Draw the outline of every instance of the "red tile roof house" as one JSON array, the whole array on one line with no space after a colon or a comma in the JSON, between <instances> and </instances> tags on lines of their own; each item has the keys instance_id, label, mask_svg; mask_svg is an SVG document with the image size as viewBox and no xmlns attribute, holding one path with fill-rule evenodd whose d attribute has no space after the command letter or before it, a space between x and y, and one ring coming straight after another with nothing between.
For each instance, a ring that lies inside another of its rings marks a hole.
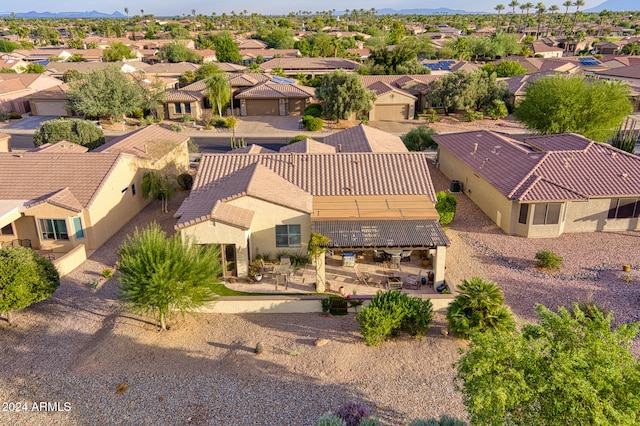
<instances>
[{"instance_id":1,"label":"red tile roof house","mask_svg":"<svg viewBox=\"0 0 640 426\"><path fill-rule=\"evenodd\" d=\"M29 96L40 91L64 84L61 80L40 74L25 74L3 73L0 76L0 108L21 113L25 113L30 112Z\"/></svg>"},{"instance_id":2,"label":"red tile roof house","mask_svg":"<svg viewBox=\"0 0 640 426\"><path fill-rule=\"evenodd\" d=\"M459 181L465 194L507 234L528 237L555 237L565 233L640 230L640 158L604 144L595 142L575 134L530 137L521 142L491 131L483 130L434 136L438 149L439 168L448 178Z\"/></svg>"},{"instance_id":3,"label":"red tile roof house","mask_svg":"<svg viewBox=\"0 0 640 426\"><path fill-rule=\"evenodd\" d=\"M185 171L188 167L187 136L155 126L149 126L111 141L92 152L87 152L85 147L64 141L51 145L44 145L31 152L0 152L0 244L12 244L16 240L35 249L49 251L56 256L55 264L61 274L69 272L103 244L150 202L142 197L141 186L144 173L149 170Z\"/></svg>"},{"instance_id":4,"label":"red tile roof house","mask_svg":"<svg viewBox=\"0 0 640 426\"><path fill-rule=\"evenodd\" d=\"M312 77L329 73L341 69L347 72L353 72L360 64L357 62L341 58L330 58L326 57L318 58L303 57L301 58L275 58L260 64L260 68L266 73L270 73L277 68L281 68L285 75L296 78L300 74L304 74Z\"/></svg>"},{"instance_id":5,"label":"red tile roof house","mask_svg":"<svg viewBox=\"0 0 640 426\"><path fill-rule=\"evenodd\" d=\"M331 248L350 250L399 249L416 249L433 250L435 283L443 283L446 252L449 242L440 225L434 205L435 195L428 169L429 158L424 153L345 153L323 152L312 147L314 152L260 153L252 154L243 149L243 153L206 154L202 157L191 194L178 209L176 228L184 238L192 237L197 244L219 244L227 263L223 269L230 275L247 276L250 261L259 254L283 252L306 254L310 233L317 232L329 237Z\"/></svg>"}]
</instances>

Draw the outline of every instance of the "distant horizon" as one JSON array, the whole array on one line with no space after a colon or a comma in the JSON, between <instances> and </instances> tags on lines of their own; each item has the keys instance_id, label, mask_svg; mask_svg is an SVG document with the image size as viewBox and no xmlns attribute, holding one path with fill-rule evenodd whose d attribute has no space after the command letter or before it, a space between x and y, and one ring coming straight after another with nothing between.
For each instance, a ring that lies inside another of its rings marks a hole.
<instances>
[{"instance_id":1,"label":"distant horizon","mask_svg":"<svg viewBox=\"0 0 640 426\"><path fill-rule=\"evenodd\" d=\"M263 15L285 15L302 11L309 11L313 12L333 10L338 11L363 9L369 11L372 7L377 10L386 9L400 10L405 9L437 9L442 8L472 12L498 13L493 8L498 4L502 4L506 7L501 13L509 13L508 1L484 0L473 1L469 0L450 0L444 5L440 2L427 1L418 5L414 2L406 0L367 1L361 0L346 2L331 0L323 2L324 8L317 8L318 2L306 0L298 1L296 9L292 9L292 4L288 2L273 2L267 3L262 1L248 0L243 3L240 9L236 3L230 6L214 7L208 2L201 0L192 0L189 6L178 6L170 4L162 4L156 1L144 0L129 4L119 1L107 0L97 3L78 0L69 0L58 5L44 0L30 0L27 6L21 6L19 10L2 10L0 14L38 12L36 13L88 12L95 11L106 14L117 12L127 15L124 10L128 6L130 16L140 15L142 10L147 14L170 17L175 16L191 15L192 9L198 14L211 16L214 11L218 17L223 13L229 14L234 10L238 15L245 9L247 14L256 13ZM586 10L604 2L606 0L586 0L582 10ZM542 2L548 6L555 4L560 7L560 12L565 11L561 0ZM569 8L570 13L575 10L575 5ZM516 12L521 13L520 9L516 6Z\"/></svg>"}]
</instances>

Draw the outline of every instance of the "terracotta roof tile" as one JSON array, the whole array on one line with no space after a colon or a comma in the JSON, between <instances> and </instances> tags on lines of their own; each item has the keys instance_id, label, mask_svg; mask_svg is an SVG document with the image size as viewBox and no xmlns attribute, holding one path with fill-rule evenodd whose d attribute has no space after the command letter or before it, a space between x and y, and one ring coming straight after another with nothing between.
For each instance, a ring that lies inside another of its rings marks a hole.
<instances>
[{"instance_id":1,"label":"terracotta roof tile","mask_svg":"<svg viewBox=\"0 0 640 426\"><path fill-rule=\"evenodd\" d=\"M382 195L425 194L435 201L435 193L428 170L428 157L423 153L353 153L333 154L329 153L293 154L268 154L252 155L228 153L224 154L203 154L194 183L194 190L207 186L232 173L254 163L258 163L268 168L284 179L312 195Z\"/></svg>"},{"instance_id":2,"label":"terracotta roof tile","mask_svg":"<svg viewBox=\"0 0 640 426\"><path fill-rule=\"evenodd\" d=\"M341 152L409 152L400 137L392 135L386 132L362 124L356 126L325 137L323 142L334 147Z\"/></svg>"},{"instance_id":3,"label":"terracotta roof tile","mask_svg":"<svg viewBox=\"0 0 640 426\"><path fill-rule=\"evenodd\" d=\"M190 137L164 128L158 125L150 125L114 139L92 151L94 152L117 153L128 153L138 157L156 160L163 157L179 145L188 141Z\"/></svg>"},{"instance_id":4,"label":"terracotta roof tile","mask_svg":"<svg viewBox=\"0 0 640 426\"><path fill-rule=\"evenodd\" d=\"M278 152L256 144L249 144L249 145L230 151L227 153L238 154L242 153L247 154L256 154L269 153L273 153Z\"/></svg>"},{"instance_id":5,"label":"terracotta roof tile","mask_svg":"<svg viewBox=\"0 0 640 426\"><path fill-rule=\"evenodd\" d=\"M260 68L266 70L271 70L277 68L281 68L285 70L320 70L331 71L339 69L350 70L355 70L359 65L359 63L351 60L339 58L316 58L304 57L302 58L275 58L260 64Z\"/></svg>"},{"instance_id":6,"label":"terracotta roof tile","mask_svg":"<svg viewBox=\"0 0 640 426\"><path fill-rule=\"evenodd\" d=\"M299 141L284 146L278 151L281 153L336 153L336 148L330 145L307 138L303 140Z\"/></svg>"},{"instance_id":7,"label":"terracotta roof tile","mask_svg":"<svg viewBox=\"0 0 640 426\"><path fill-rule=\"evenodd\" d=\"M66 141L59 141L59 142L52 144L47 143L31 151L34 152L59 153L66 153L70 152L79 153L83 153L88 151L88 148L79 144Z\"/></svg>"},{"instance_id":8,"label":"terracotta roof tile","mask_svg":"<svg viewBox=\"0 0 640 426\"><path fill-rule=\"evenodd\" d=\"M235 95L235 99L269 99L292 98L306 98L315 96L315 90L309 87L296 85L297 84L280 84L269 81L267 81L247 89Z\"/></svg>"},{"instance_id":9,"label":"terracotta roof tile","mask_svg":"<svg viewBox=\"0 0 640 426\"><path fill-rule=\"evenodd\" d=\"M48 198L66 188L79 204L69 202L70 198L65 194L60 195L54 199L63 204L68 203L75 206L88 207L96 193L119 159L118 154L64 152L49 152L45 151L36 152L10 153L0 153L0 200L36 200L44 197ZM46 177L43 177L43 171L46 171Z\"/></svg>"},{"instance_id":10,"label":"terracotta roof tile","mask_svg":"<svg viewBox=\"0 0 640 426\"><path fill-rule=\"evenodd\" d=\"M534 137L526 140L524 144L489 131L475 131L470 132L433 136L441 148L449 151L495 188L508 198L526 201L542 201L597 197L640 196L640 158L614 148L607 144L593 142L578 135L561 135Z\"/></svg>"}]
</instances>

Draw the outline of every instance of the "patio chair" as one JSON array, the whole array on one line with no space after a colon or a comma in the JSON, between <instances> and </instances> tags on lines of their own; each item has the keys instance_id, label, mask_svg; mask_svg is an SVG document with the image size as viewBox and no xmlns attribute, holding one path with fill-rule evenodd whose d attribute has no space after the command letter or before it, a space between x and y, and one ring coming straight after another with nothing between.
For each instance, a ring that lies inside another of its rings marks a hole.
<instances>
[{"instance_id":1,"label":"patio chair","mask_svg":"<svg viewBox=\"0 0 640 426\"><path fill-rule=\"evenodd\" d=\"M291 265L291 261L289 256L282 256L280 259L280 265L285 266L289 266Z\"/></svg>"},{"instance_id":2,"label":"patio chair","mask_svg":"<svg viewBox=\"0 0 640 426\"><path fill-rule=\"evenodd\" d=\"M356 283L362 285L369 286L369 275L366 273L361 272L358 268L358 264L354 265L354 271L356 275Z\"/></svg>"},{"instance_id":3,"label":"patio chair","mask_svg":"<svg viewBox=\"0 0 640 426\"><path fill-rule=\"evenodd\" d=\"M264 274L273 274L275 265L271 263L266 264L263 259L260 259L260 263L262 272Z\"/></svg>"},{"instance_id":4,"label":"patio chair","mask_svg":"<svg viewBox=\"0 0 640 426\"><path fill-rule=\"evenodd\" d=\"M417 276L415 275L410 275L408 276L404 286L405 287L409 289L413 289L417 290L420 289L422 284L423 270L420 270Z\"/></svg>"}]
</instances>

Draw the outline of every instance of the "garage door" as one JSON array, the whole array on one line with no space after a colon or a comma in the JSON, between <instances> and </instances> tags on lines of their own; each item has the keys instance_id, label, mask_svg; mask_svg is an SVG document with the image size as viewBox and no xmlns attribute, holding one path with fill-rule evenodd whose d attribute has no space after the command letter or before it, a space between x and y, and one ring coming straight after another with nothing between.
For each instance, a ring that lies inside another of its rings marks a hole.
<instances>
[{"instance_id":1,"label":"garage door","mask_svg":"<svg viewBox=\"0 0 640 426\"><path fill-rule=\"evenodd\" d=\"M246 101L247 109L247 115L251 116L268 115L279 115L279 100L256 100L252 99Z\"/></svg>"},{"instance_id":2,"label":"garage door","mask_svg":"<svg viewBox=\"0 0 640 426\"><path fill-rule=\"evenodd\" d=\"M374 114L374 120L385 121L393 121L406 120L408 112L408 105L404 104L400 105L396 104L389 105L375 105Z\"/></svg>"},{"instance_id":3,"label":"garage door","mask_svg":"<svg viewBox=\"0 0 640 426\"><path fill-rule=\"evenodd\" d=\"M301 98L299 99L289 99L289 109L288 114L291 115L302 115L304 111L305 103L305 99Z\"/></svg>"},{"instance_id":4,"label":"garage door","mask_svg":"<svg viewBox=\"0 0 640 426\"><path fill-rule=\"evenodd\" d=\"M36 115L41 116L66 116L68 115L66 110L64 101L54 102L36 101L38 102L34 102L36 108L32 108L32 112L36 112Z\"/></svg>"}]
</instances>

